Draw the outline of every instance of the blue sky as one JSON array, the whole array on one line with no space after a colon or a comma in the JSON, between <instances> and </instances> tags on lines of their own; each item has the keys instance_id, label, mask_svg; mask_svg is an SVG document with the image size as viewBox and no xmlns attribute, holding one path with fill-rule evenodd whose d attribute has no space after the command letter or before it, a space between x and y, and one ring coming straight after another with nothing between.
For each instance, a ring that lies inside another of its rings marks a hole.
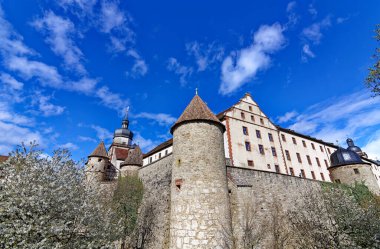
<instances>
[{"instance_id":1,"label":"blue sky","mask_svg":"<svg viewBox=\"0 0 380 249\"><path fill-rule=\"evenodd\" d=\"M76 159L87 157L101 139L110 144L113 130L119 127L124 110L130 105L130 127L135 133L135 140L145 152L170 137L169 129L193 96L195 88L216 114L236 103L246 92L250 92L255 100L274 123L332 142L338 141L342 146L347 136L351 137L373 157L380 157L380 97L374 99L363 84L376 46L373 30L380 21L380 2L368 1L364 4L359 1L162 1L68 0L47 1L9 0L0 3L0 154L6 154L22 141L36 140L47 153L59 147L69 148Z\"/></svg>"}]
</instances>

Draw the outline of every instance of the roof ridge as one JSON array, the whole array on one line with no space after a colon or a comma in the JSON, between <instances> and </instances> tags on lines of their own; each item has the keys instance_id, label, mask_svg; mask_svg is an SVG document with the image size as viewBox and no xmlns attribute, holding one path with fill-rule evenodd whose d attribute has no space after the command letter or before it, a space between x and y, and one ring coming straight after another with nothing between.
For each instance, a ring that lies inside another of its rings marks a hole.
<instances>
[{"instance_id":1,"label":"roof ridge","mask_svg":"<svg viewBox=\"0 0 380 249\"><path fill-rule=\"evenodd\" d=\"M95 149L89 156L89 157L94 156L100 157L104 157L108 158L108 155L103 141L101 141Z\"/></svg>"}]
</instances>

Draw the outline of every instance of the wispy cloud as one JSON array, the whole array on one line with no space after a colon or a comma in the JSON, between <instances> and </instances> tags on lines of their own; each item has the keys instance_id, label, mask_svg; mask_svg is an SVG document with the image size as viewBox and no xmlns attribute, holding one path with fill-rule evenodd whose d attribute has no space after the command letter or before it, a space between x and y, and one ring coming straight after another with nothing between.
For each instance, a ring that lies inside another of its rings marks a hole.
<instances>
[{"instance_id":1,"label":"wispy cloud","mask_svg":"<svg viewBox=\"0 0 380 249\"><path fill-rule=\"evenodd\" d=\"M295 10L297 5L296 1L292 1L287 4L286 10L288 21L284 26L287 27L291 27L297 24L299 19L299 17L296 13Z\"/></svg>"},{"instance_id":2,"label":"wispy cloud","mask_svg":"<svg viewBox=\"0 0 380 249\"><path fill-rule=\"evenodd\" d=\"M146 152L154 148L158 143L157 141L154 141L151 139L144 138L140 133L136 132L135 134L134 141L137 145L139 145L141 149L145 152Z\"/></svg>"},{"instance_id":3,"label":"wispy cloud","mask_svg":"<svg viewBox=\"0 0 380 249\"><path fill-rule=\"evenodd\" d=\"M102 127L97 125L90 125L90 129L91 127L94 131L95 130L97 138L101 140L108 140L112 139L113 135L110 131L105 128Z\"/></svg>"},{"instance_id":4,"label":"wispy cloud","mask_svg":"<svg viewBox=\"0 0 380 249\"><path fill-rule=\"evenodd\" d=\"M69 143L61 144L57 145L56 148L58 148L70 150L77 150L79 147L75 144L71 143L73 142L67 142Z\"/></svg>"},{"instance_id":5,"label":"wispy cloud","mask_svg":"<svg viewBox=\"0 0 380 249\"><path fill-rule=\"evenodd\" d=\"M313 4L309 4L308 8L308 12L312 15L313 18L316 18L318 14L318 12L316 8L315 8Z\"/></svg>"},{"instance_id":6,"label":"wispy cloud","mask_svg":"<svg viewBox=\"0 0 380 249\"><path fill-rule=\"evenodd\" d=\"M134 49L130 49L127 53L130 57L134 58L135 61L132 67L130 72L127 72L127 75L129 75L133 77L133 78L137 78L146 74L148 70L148 67L146 63L141 57L139 53Z\"/></svg>"},{"instance_id":7,"label":"wispy cloud","mask_svg":"<svg viewBox=\"0 0 380 249\"><path fill-rule=\"evenodd\" d=\"M222 60L224 55L224 48L214 42L213 42L209 44L203 44L196 41L185 44L187 45L186 46L186 50L189 56L194 56L198 69L199 72L204 71L213 64Z\"/></svg>"},{"instance_id":8,"label":"wispy cloud","mask_svg":"<svg viewBox=\"0 0 380 249\"><path fill-rule=\"evenodd\" d=\"M177 120L169 114L161 113L149 113L144 112L133 116L136 118L142 118L151 120L158 123L159 125L164 126L168 126L174 124L174 122Z\"/></svg>"},{"instance_id":9,"label":"wispy cloud","mask_svg":"<svg viewBox=\"0 0 380 249\"><path fill-rule=\"evenodd\" d=\"M46 41L50 46L53 52L59 56L63 58L65 66L70 69L73 69L77 72L81 74L87 72L81 62L83 58L83 54L81 50L75 45L74 37L78 37L77 32L73 23L68 19L58 16L51 11L47 11L43 17L32 22L32 26L42 33L46 36Z\"/></svg>"},{"instance_id":10,"label":"wispy cloud","mask_svg":"<svg viewBox=\"0 0 380 249\"><path fill-rule=\"evenodd\" d=\"M380 99L371 98L369 93L366 91L361 91L350 95L332 99L316 104L308 108L302 113L295 116L286 123L288 127L301 133L305 133L330 142L343 141L348 137L360 139L372 134L380 124L380 110L378 107L380 103Z\"/></svg>"},{"instance_id":11,"label":"wispy cloud","mask_svg":"<svg viewBox=\"0 0 380 249\"><path fill-rule=\"evenodd\" d=\"M87 142L95 142L93 143L97 142L97 140L93 138L84 136L78 136L78 138L80 141Z\"/></svg>"},{"instance_id":12,"label":"wispy cloud","mask_svg":"<svg viewBox=\"0 0 380 249\"><path fill-rule=\"evenodd\" d=\"M50 102L52 98L52 96L47 95L43 95L40 91L34 93L32 103L33 105L38 107L38 110L42 115L46 117L51 116L56 116L60 115L64 112L65 108L65 107L57 105L54 105L54 104Z\"/></svg>"},{"instance_id":13,"label":"wispy cloud","mask_svg":"<svg viewBox=\"0 0 380 249\"><path fill-rule=\"evenodd\" d=\"M167 64L167 69L172 72L173 72L178 75L179 75L180 79L180 84L183 86L187 84L188 78L189 77L191 76L193 72L193 68L192 67L188 67L181 64L180 64L176 58L170 57Z\"/></svg>"},{"instance_id":14,"label":"wispy cloud","mask_svg":"<svg viewBox=\"0 0 380 249\"><path fill-rule=\"evenodd\" d=\"M302 61L307 62L308 58L314 58L315 56L315 55L311 50L309 44L304 44L304 45L302 49L303 54L302 55Z\"/></svg>"},{"instance_id":15,"label":"wispy cloud","mask_svg":"<svg viewBox=\"0 0 380 249\"><path fill-rule=\"evenodd\" d=\"M299 114L295 111L290 111L292 112L288 112L286 113L282 116L277 117L277 121L280 123L285 123L289 121L293 118L297 116Z\"/></svg>"},{"instance_id":16,"label":"wispy cloud","mask_svg":"<svg viewBox=\"0 0 380 249\"><path fill-rule=\"evenodd\" d=\"M364 151L368 154L369 158L380 160L380 133L379 131L373 135L362 149Z\"/></svg>"},{"instance_id":17,"label":"wispy cloud","mask_svg":"<svg viewBox=\"0 0 380 249\"><path fill-rule=\"evenodd\" d=\"M262 25L254 35L253 41L252 45L234 53L225 58L222 64L222 69L221 67L222 75L221 77L222 81L218 92L224 95L230 94L255 77L258 72L266 69L270 66L271 60L270 55L284 47L285 42L285 38L283 34L284 29L280 24L276 23L272 25Z\"/></svg>"}]
</instances>

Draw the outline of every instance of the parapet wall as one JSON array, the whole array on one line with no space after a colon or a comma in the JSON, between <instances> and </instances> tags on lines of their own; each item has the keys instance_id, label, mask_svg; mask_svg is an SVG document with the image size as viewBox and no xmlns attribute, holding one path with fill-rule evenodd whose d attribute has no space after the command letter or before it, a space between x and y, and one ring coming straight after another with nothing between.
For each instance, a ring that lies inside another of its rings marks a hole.
<instances>
[{"instance_id":1,"label":"parapet wall","mask_svg":"<svg viewBox=\"0 0 380 249\"><path fill-rule=\"evenodd\" d=\"M285 216L287 211L297 211L303 202L302 195L306 193L319 193L321 189L320 182L287 175L278 174L270 172L260 171L242 168L231 167L227 167L227 173L229 180L229 185L231 208L233 231L236 243L236 248L243 248L242 244L244 233L246 226L253 222L252 229L256 229L256 236L261 239L263 248L276 248L273 244L275 233L278 226L285 230L287 225ZM265 229L265 233L260 232Z\"/></svg>"},{"instance_id":2,"label":"parapet wall","mask_svg":"<svg viewBox=\"0 0 380 249\"><path fill-rule=\"evenodd\" d=\"M159 249L168 248L169 240L170 200L170 187L172 175L171 169L172 167L172 156L171 154L153 163L143 167L139 171L139 176L144 185L144 194L142 208L140 212L139 222L139 226L143 231L140 230L140 235L138 248L152 248Z\"/></svg>"}]
</instances>

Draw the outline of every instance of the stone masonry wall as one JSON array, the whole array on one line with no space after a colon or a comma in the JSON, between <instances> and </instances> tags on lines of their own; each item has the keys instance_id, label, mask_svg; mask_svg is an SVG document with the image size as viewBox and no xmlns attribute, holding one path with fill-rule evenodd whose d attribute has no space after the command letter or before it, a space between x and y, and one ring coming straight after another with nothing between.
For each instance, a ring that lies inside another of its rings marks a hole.
<instances>
[{"instance_id":1,"label":"stone masonry wall","mask_svg":"<svg viewBox=\"0 0 380 249\"><path fill-rule=\"evenodd\" d=\"M170 188L171 178L172 156L171 154L153 163L143 167L139 171L139 176L142 180L144 184L144 194L142 208L140 212L139 225L142 230L141 222L145 215L145 223L152 226L152 231L140 232L139 245L144 244L144 247L138 247L141 248L164 249L168 248L169 240L170 201Z\"/></svg>"},{"instance_id":2,"label":"stone masonry wall","mask_svg":"<svg viewBox=\"0 0 380 249\"><path fill-rule=\"evenodd\" d=\"M233 231L234 236L236 240L235 244L236 248L243 248L242 244L243 230L247 223L254 222L252 229L257 229L256 233L262 240L261 248L274 248L273 244L273 227L271 227L271 219L276 218L278 223L277 226L285 230L287 225L282 223L283 219L287 211L296 209L302 201L301 195L307 191L319 192L321 188L318 181L311 180L268 172L232 167L227 167L227 174L230 180L229 185ZM265 231L265 233L260 232Z\"/></svg>"}]
</instances>

